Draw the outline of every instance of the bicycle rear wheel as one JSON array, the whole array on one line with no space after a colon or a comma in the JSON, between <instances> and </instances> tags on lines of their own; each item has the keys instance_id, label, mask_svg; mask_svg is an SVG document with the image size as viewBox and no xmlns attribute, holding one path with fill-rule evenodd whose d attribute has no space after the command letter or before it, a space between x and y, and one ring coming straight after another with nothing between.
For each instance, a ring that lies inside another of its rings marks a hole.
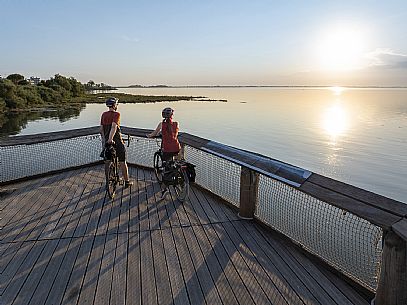
<instances>
[{"instance_id":1,"label":"bicycle rear wheel","mask_svg":"<svg viewBox=\"0 0 407 305\"><path fill-rule=\"evenodd\" d=\"M114 198L118 181L117 180L117 170L115 165L114 162L109 162L109 165L107 170L106 183L106 189L109 197L112 199Z\"/></svg>"},{"instance_id":2,"label":"bicycle rear wheel","mask_svg":"<svg viewBox=\"0 0 407 305\"><path fill-rule=\"evenodd\" d=\"M189 193L190 189L189 180L186 172L184 169L180 169L177 171L177 175L176 179L177 183L174 186L175 193L178 200L182 202L183 202L189 197Z\"/></svg>"},{"instance_id":3,"label":"bicycle rear wheel","mask_svg":"<svg viewBox=\"0 0 407 305\"><path fill-rule=\"evenodd\" d=\"M154 170L157 181L161 183L163 179L164 166L163 163L162 156L161 152L158 151L154 153L154 157L153 162Z\"/></svg>"}]
</instances>

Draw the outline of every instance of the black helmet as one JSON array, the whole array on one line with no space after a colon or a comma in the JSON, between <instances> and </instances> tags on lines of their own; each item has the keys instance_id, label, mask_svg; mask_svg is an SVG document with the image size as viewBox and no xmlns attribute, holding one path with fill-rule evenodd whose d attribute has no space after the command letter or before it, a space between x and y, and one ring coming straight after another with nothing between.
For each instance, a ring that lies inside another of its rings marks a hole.
<instances>
[{"instance_id":1,"label":"black helmet","mask_svg":"<svg viewBox=\"0 0 407 305\"><path fill-rule=\"evenodd\" d=\"M171 117L173 115L174 111L172 108L168 107L166 109L165 107L162 111L162 117L167 119Z\"/></svg>"},{"instance_id":2,"label":"black helmet","mask_svg":"<svg viewBox=\"0 0 407 305\"><path fill-rule=\"evenodd\" d=\"M113 97L108 99L107 99L105 103L107 104L105 105L109 107L113 107L113 106L118 104L119 99Z\"/></svg>"}]
</instances>

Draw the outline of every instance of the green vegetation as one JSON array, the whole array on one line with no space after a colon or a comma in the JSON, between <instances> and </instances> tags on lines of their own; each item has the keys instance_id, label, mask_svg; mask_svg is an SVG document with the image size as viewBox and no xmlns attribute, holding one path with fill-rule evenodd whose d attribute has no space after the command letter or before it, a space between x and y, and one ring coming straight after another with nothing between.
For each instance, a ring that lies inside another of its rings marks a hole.
<instances>
[{"instance_id":1,"label":"green vegetation","mask_svg":"<svg viewBox=\"0 0 407 305\"><path fill-rule=\"evenodd\" d=\"M55 77L45 81L41 81L38 85L34 85L25 80L24 76L17 74L11 74L5 79L0 79L0 112L11 111L25 111L30 110L33 108L45 108L49 107L54 108L59 108L65 106L72 107L70 102L72 98L83 96L85 93L85 86L72 77L67 78L58 74Z\"/></svg>"},{"instance_id":2,"label":"green vegetation","mask_svg":"<svg viewBox=\"0 0 407 305\"><path fill-rule=\"evenodd\" d=\"M0 113L13 112L48 110L51 109L78 109L87 103L104 103L107 98L113 96L120 99L120 103L151 103L167 101L192 100L196 100L201 97L181 96L151 96L135 95L120 93L100 93L100 91L111 90L116 89L103 83L97 84L91 80L87 84L83 84L72 77L68 78L58 74L48 80L42 80L36 85L32 84L19 74L12 74L4 79L0 79Z\"/></svg>"},{"instance_id":3,"label":"green vegetation","mask_svg":"<svg viewBox=\"0 0 407 305\"><path fill-rule=\"evenodd\" d=\"M80 97L74 98L73 97L72 102L77 103L105 103L106 99L113 96L119 99L119 104L132 103L152 103L170 101L176 101L185 100L189 101L191 100L195 100L195 98L191 96L154 96L134 95L122 93L96 93L94 94L87 94Z\"/></svg>"}]
</instances>

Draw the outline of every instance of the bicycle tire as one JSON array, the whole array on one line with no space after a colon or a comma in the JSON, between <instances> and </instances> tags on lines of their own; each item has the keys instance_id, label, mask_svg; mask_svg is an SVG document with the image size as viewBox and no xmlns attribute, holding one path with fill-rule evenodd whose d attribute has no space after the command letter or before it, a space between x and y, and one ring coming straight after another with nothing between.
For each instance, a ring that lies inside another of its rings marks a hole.
<instances>
[{"instance_id":1,"label":"bicycle tire","mask_svg":"<svg viewBox=\"0 0 407 305\"><path fill-rule=\"evenodd\" d=\"M163 175L164 167L163 163L162 156L161 152L158 151L154 153L153 164L155 174L156 178L159 183L162 183L163 179Z\"/></svg>"},{"instance_id":2,"label":"bicycle tire","mask_svg":"<svg viewBox=\"0 0 407 305\"><path fill-rule=\"evenodd\" d=\"M114 162L110 162L106 178L106 189L109 197L112 199L114 198L116 192L117 182L118 184L117 177L117 170L115 165Z\"/></svg>"},{"instance_id":3,"label":"bicycle tire","mask_svg":"<svg viewBox=\"0 0 407 305\"><path fill-rule=\"evenodd\" d=\"M189 195L190 188L188 176L185 170L183 169L179 169L177 173L177 175L176 179L177 183L174 185L174 189L176 196L179 201L183 202L188 199Z\"/></svg>"}]
</instances>

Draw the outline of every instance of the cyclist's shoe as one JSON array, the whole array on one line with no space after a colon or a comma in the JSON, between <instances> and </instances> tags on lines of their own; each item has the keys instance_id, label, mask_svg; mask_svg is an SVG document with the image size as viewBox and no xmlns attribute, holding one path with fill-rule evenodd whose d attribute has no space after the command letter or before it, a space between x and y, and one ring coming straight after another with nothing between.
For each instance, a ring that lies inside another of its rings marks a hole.
<instances>
[{"instance_id":1,"label":"cyclist's shoe","mask_svg":"<svg viewBox=\"0 0 407 305\"><path fill-rule=\"evenodd\" d=\"M133 185L133 181L125 181L124 186L124 188L127 188Z\"/></svg>"}]
</instances>

